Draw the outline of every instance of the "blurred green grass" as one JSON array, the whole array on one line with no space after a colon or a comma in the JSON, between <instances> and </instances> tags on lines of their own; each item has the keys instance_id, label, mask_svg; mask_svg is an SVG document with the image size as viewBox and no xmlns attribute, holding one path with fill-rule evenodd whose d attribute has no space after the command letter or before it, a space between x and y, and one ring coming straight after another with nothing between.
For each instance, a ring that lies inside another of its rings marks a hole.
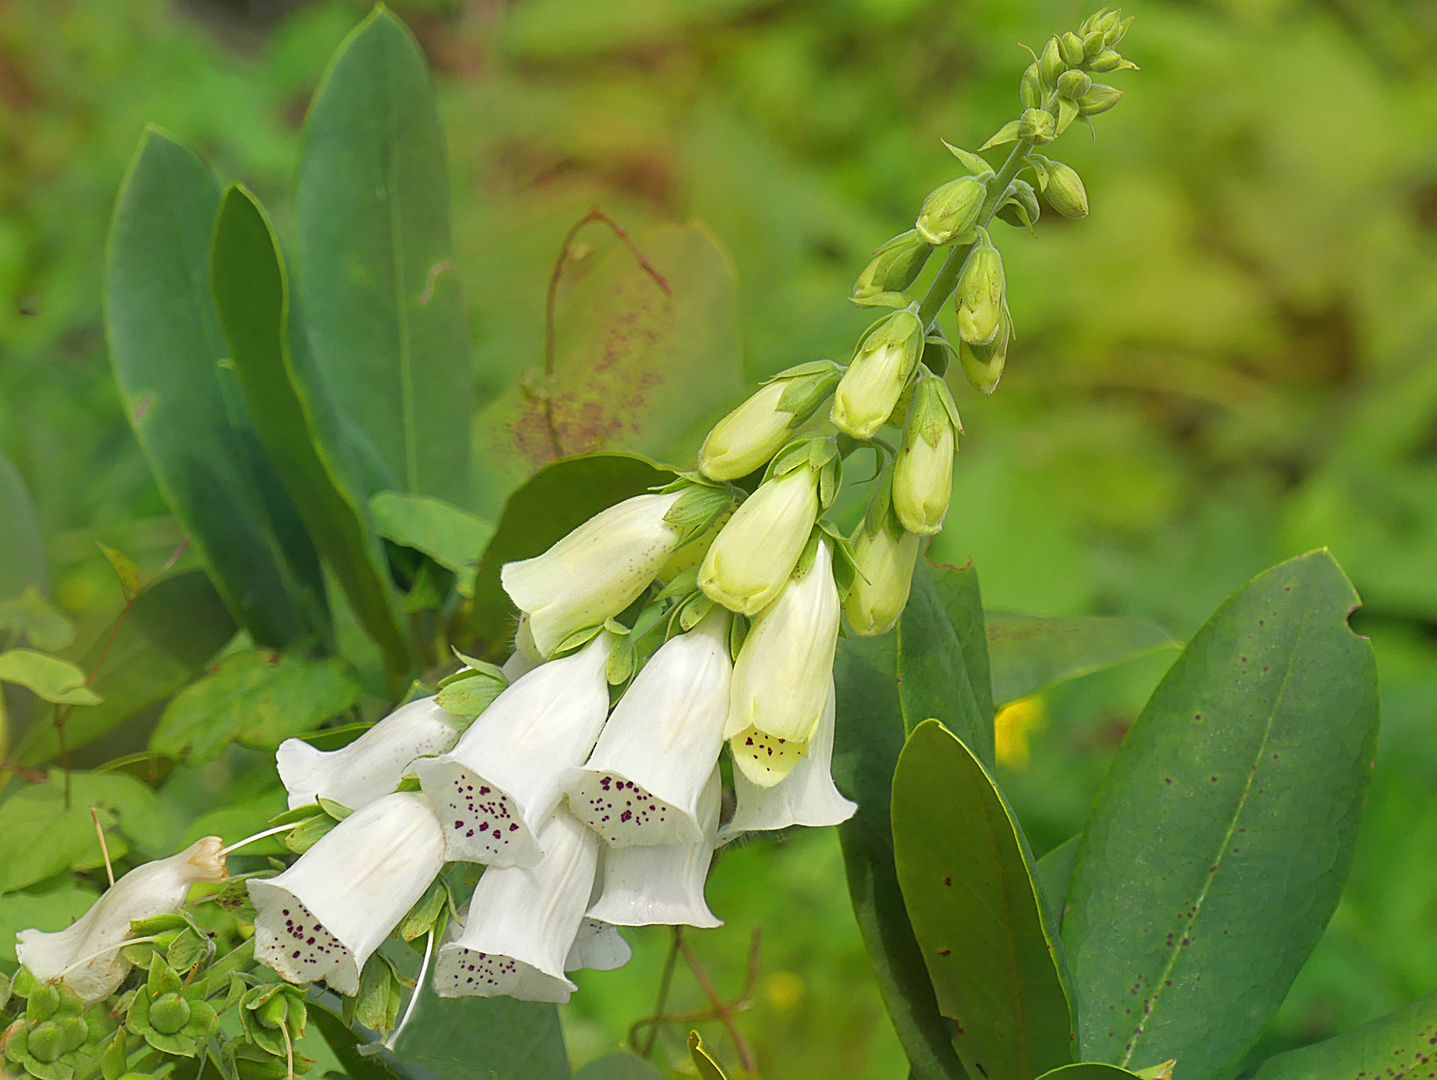
<instances>
[{"instance_id":1,"label":"blurred green grass","mask_svg":"<svg viewBox=\"0 0 1437 1080\"><path fill-rule=\"evenodd\" d=\"M1274 1051L1353 1026L1437 985L1437 738L1437 362L1437 8L1398 0L1217 0L1207 3L1145 2L1123 50L1144 68L1122 78L1128 97L1099 121L1095 143L1077 130L1054 148L1086 178L1094 212L1082 223L1044 217L1033 235L1002 229L1017 339L998 395L959 395L965 426L954 508L934 557L977 564L989 607L1047 613L1114 612L1154 617L1185 638L1230 590L1276 560L1322 544L1332 547L1366 601L1353 626L1374 638L1383 684L1384 730L1373 792L1347 897L1266 1040ZM908 224L922 195L952 168L938 138L975 146L1013 112L1022 51L1087 12L1067 0L833 0L820 4L781 0L459 0L401 4L437 71L452 155L456 240L470 312L475 380L487 401L540 356L544 286L564 231L595 202L627 226L700 217L718 234L740 271L748 374L846 352L867 318L843 299L868 250ZM332 49L366 9L359 3L12 0L0 8L0 438L35 495L49 542L56 595L85 627L98 627L120 602L96 538L158 565L179 539L125 424L106 363L99 308L105 226L125 164L146 120L168 128L276 208L282 230L304 106ZM743 1024L769 1077L903 1074L844 897L836 840L826 833L738 849L720 860L710 891L727 928L691 938L722 989L738 993L751 927L764 929L763 976ZM1052 691L1027 764L1003 775L1041 853L1075 831L1112 749L1164 667L1157 658ZM668 937L644 931L625 971L588 977L565 1017L577 1062L609 1049L650 1008ZM679 975L678 1007L703 1004L691 979ZM704 1037L732 1062L721 1028L707 1024Z\"/></svg>"}]
</instances>

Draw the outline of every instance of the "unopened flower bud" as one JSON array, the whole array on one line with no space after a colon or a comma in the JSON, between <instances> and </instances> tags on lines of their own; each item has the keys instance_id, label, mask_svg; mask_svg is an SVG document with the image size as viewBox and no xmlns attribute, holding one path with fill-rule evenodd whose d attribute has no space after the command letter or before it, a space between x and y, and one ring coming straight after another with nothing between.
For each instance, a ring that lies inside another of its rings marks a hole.
<instances>
[{"instance_id":1,"label":"unopened flower bud","mask_svg":"<svg viewBox=\"0 0 1437 1080\"><path fill-rule=\"evenodd\" d=\"M1086 94L1078 99L1079 113L1084 116L1093 116L1107 111L1117 104L1122 96L1121 91L1109 85L1098 83L1094 83Z\"/></svg>"},{"instance_id":2,"label":"unopened flower bud","mask_svg":"<svg viewBox=\"0 0 1437 1080\"><path fill-rule=\"evenodd\" d=\"M893 313L871 327L859 344L856 354L835 391L831 419L845 433L865 439L878 431L889 418L918 360L923 342L922 323L914 313L905 310Z\"/></svg>"},{"instance_id":3,"label":"unopened flower bud","mask_svg":"<svg viewBox=\"0 0 1437 1080\"><path fill-rule=\"evenodd\" d=\"M852 540L857 573L845 603L845 613L853 630L861 636L872 636L884 633L896 623L908 601L913 571L920 544L920 537L903 529L892 508L892 467L886 467L869 502L867 513Z\"/></svg>"},{"instance_id":4,"label":"unopened flower bud","mask_svg":"<svg viewBox=\"0 0 1437 1080\"><path fill-rule=\"evenodd\" d=\"M915 228L888 241L875 251L871 261L858 278L852 290L852 298L858 302L886 293L901 293L917 278L931 252L931 247Z\"/></svg>"},{"instance_id":5,"label":"unopened flower bud","mask_svg":"<svg viewBox=\"0 0 1437 1080\"><path fill-rule=\"evenodd\" d=\"M1108 38L1117 33L1121 22L1121 15L1120 10L1111 10L1100 13L1092 28L1101 32Z\"/></svg>"},{"instance_id":6,"label":"unopened flower bud","mask_svg":"<svg viewBox=\"0 0 1437 1080\"><path fill-rule=\"evenodd\" d=\"M764 466L791 438L794 430L806 421L837 385L842 369L828 360L798 366L776 375L747 400L717 423L707 437L699 454L699 469L709 478L721 481L742 477Z\"/></svg>"},{"instance_id":7,"label":"unopened flower bud","mask_svg":"<svg viewBox=\"0 0 1437 1080\"><path fill-rule=\"evenodd\" d=\"M1052 141L1056 136L1056 121L1052 114L1043 109L1025 109L1019 120L1019 137L1041 144Z\"/></svg>"},{"instance_id":8,"label":"unopened flower bud","mask_svg":"<svg viewBox=\"0 0 1437 1080\"><path fill-rule=\"evenodd\" d=\"M958 427L956 409L946 385L940 377L927 374L921 376L905 426L903 438L894 468L892 495L894 512L905 530L922 535L931 535L940 531L951 500L953 465Z\"/></svg>"},{"instance_id":9,"label":"unopened flower bud","mask_svg":"<svg viewBox=\"0 0 1437 1080\"><path fill-rule=\"evenodd\" d=\"M1059 213L1068 218L1084 218L1089 212L1088 197L1083 183L1078 173L1066 164L1050 160L1047 164L1047 183L1044 193L1050 205Z\"/></svg>"},{"instance_id":10,"label":"unopened flower bud","mask_svg":"<svg viewBox=\"0 0 1437 1080\"><path fill-rule=\"evenodd\" d=\"M1063 73L1059 78L1057 90L1060 96L1070 100L1076 100L1086 94L1091 86L1092 80L1085 72L1077 70L1071 70Z\"/></svg>"},{"instance_id":11,"label":"unopened flower bud","mask_svg":"<svg viewBox=\"0 0 1437 1080\"><path fill-rule=\"evenodd\" d=\"M957 328L960 338L972 344L985 344L993 340L999 328L1005 293L1005 281L1001 256L984 231L978 243L968 257L960 274L955 292L956 302Z\"/></svg>"},{"instance_id":12,"label":"unopened flower bud","mask_svg":"<svg viewBox=\"0 0 1437 1080\"><path fill-rule=\"evenodd\" d=\"M1070 31L1064 33L1059 40L1059 49L1063 60L1067 67L1072 68L1080 66L1085 58L1083 40L1076 34Z\"/></svg>"},{"instance_id":13,"label":"unopened flower bud","mask_svg":"<svg viewBox=\"0 0 1437 1080\"><path fill-rule=\"evenodd\" d=\"M1083 37L1084 50L1086 58L1091 58L1097 55L1105 46L1104 36L1101 31L1094 30Z\"/></svg>"},{"instance_id":14,"label":"unopened flower bud","mask_svg":"<svg viewBox=\"0 0 1437 1080\"><path fill-rule=\"evenodd\" d=\"M1025 69L1020 82L1020 101L1024 108L1036 108L1041 107L1044 97L1044 90L1042 78L1038 61L1034 62Z\"/></svg>"},{"instance_id":15,"label":"unopened flower bud","mask_svg":"<svg viewBox=\"0 0 1437 1080\"><path fill-rule=\"evenodd\" d=\"M993 341L984 345L972 345L959 339L959 360L965 375L973 387L984 394L992 394L1001 377L1012 332L1012 323L1005 306L1000 329Z\"/></svg>"},{"instance_id":16,"label":"unopened flower bud","mask_svg":"<svg viewBox=\"0 0 1437 1080\"><path fill-rule=\"evenodd\" d=\"M975 176L964 176L944 184L929 194L922 206L916 222L916 230L929 245L942 245L967 232L976 222L986 194L986 184Z\"/></svg>"},{"instance_id":17,"label":"unopened flower bud","mask_svg":"<svg viewBox=\"0 0 1437 1080\"><path fill-rule=\"evenodd\" d=\"M1123 58L1116 50L1106 49L1097 54L1090 62L1088 66L1092 71L1103 73L1118 70L1124 62Z\"/></svg>"},{"instance_id":18,"label":"unopened flower bud","mask_svg":"<svg viewBox=\"0 0 1437 1080\"><path fill-rule=\"evenodd\" d=\"M1129 16L1118 23L1115 29L1109 30L1105 29L1105 39L1108 46L1116 46L1123 39L1131 25L1135 17Z\"/></svg>"},{"instance_id":19,"label":"unopened flower bud","mask_svg":"<svg viewBox=\"0 0 1437 1080\"><path fill-rule=\"evenodd\" d=\"M1066 67L1061 52L1059 41L1056 35L1048 40L1043 49L1039 59L1040 74L1045 86L1055 89L1057 80Z\"/></svg>"},{"instance_id":20,"label":"unopened flower bud","mask_svg":"<svg viewBox=\"0 0 1437 1080\"><path fill-rule=\"evenodd\" d=\"M1036 223L1040 215L1040 209L1037 196L1031 184L1024 180L1016 179L1011 183L1007 196L997 211L997 216L1009 224L1019 227L1026 227Z\"/></svg>"}]
</instances>

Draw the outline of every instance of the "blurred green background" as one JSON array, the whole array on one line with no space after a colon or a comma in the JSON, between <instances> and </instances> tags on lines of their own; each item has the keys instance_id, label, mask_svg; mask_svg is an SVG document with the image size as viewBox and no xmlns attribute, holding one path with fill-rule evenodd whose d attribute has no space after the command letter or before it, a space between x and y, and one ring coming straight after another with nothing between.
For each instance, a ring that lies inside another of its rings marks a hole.
<instances>
[{"instance_id":1,"label":"blurred green background","mask_svg":"<svg viewBox=\"0 0 1437 1080\"><path fill-rule=\"evenodd\" d=\"M1397 0L1220 0L1208 3L1143 3L1122 51L1144 69L1121 78L1128 97L1099 121L1097 141L1076 129L1053 149L1086 177L1093 214L1081 223L1046 215L1032 235L999 225L1018 337L998 394L959 394L965 425L953 513L933 556L977 565L989 608L1043 613L1126 613L1154 618L1185 639L1229 592L1274 561L1328 544L1365 599L1353 625L1374 639L1382 677L1384 728L1371 800L1346 898L1261 1049L1267 1053L1355 1026L1437 985L1437 443L1437 5ZM910 223L923 194L954 172L940 137L974 148L1014 112L1023 51L1090 10L1068 0L456 0L394 4L419 36L439 81L452 162L456 244L469 308L474 378L489 401L540 357L545 283L565 230L595 203L628 227L699 218L716 233L739 271L748 375L846 352L869 317L844 299L869 250ZM0 0L0 441L39 504L56 599L93 636L121 604L97 539L158 567L180 539L121 413L100 327L100 282L107 216L144 122L168 128L275 208L282 229L305 105L332 50L368 7L348 0ZM713 874L711 905L729 925L691 938L723 993L739 994L751 930L763 928L763 968L742 1023L767 1077L904 1076L849 910L835 836L824 831L726 852ZM1066 685L1023 713L1002 775L1040 853L1076 832L1111 752L1171 655ZM620 972L587 975L564 1019L576 1065L610 1048L651 1008L668 937L635 932L636 961ZM681 970L673 1002L699 1008L703 996ZM704 1035L732 1062L721 1028Z\"/></svg>"}]
</instances>

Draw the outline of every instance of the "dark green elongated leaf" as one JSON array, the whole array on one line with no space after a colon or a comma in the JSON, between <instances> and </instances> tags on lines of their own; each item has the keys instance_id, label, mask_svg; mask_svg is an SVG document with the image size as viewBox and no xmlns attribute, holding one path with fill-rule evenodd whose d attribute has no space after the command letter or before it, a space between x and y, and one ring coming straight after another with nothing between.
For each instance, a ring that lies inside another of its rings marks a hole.
<instances>
[{"instance_id":1,"label":"dark green elongated leaf","mask_svg":"<svg viewBox=\"0 0 1437 1080\"><path fill-rule=\"evenodd\" d=\"M198 549L231 613L261 644L280 645L313 632L328 633L329 619L318 557L293 505L255 433L233 373L224 363L226 351L208 286L208 254L220 197L220 184L198 156L152 127L141 139L120 194L111 227L105 276L105 319L114 372L128 417L162 492Z\"/></svg>"},{"instance_id":2,"label":"dark green elongated leaf","mask_svg":"<svg viewBox=\"0 0 1437 1080\"><path fill-rule=\"evenodd\" d=\"M537 369L486 408L477 422L476 474L483 496L480 511L493 515L499 503L541 467L560 458L602 450L635 452L662 459L688 458L697 447L694 429L738 402L743 380L736 280L732 266L712 235L699 224L661 226L637 236L636 243L664 279L672 295L665 294L622 245L615 245L575 287L557 316L554 370L548 378Z\"/></svg>"},{"instance_id":3,"label":"dark green elongated leaf","mask_svg":"<svg viewBox=\"0 0 1437 1080\"><path fill-rule=\"evenodd\" d=\"M336 657L313 660L261 650L250 650L227 655L212 672L186 687L170 701L151 735L150 748L153 753L198 763L217 757L228 743L236 740L255 748L273 748L288 737L318 728L323 722L351 708L361 690L346 661Z\"/></svg>"},{"instance_id":4,"label":"dark green elongated leaf","mask_svg":"<svg viewBox=\"0 0 1437 1080\"><path fill-rule=\"evenodd\" d=\"M1437 993L1432 993L1368 1024L1325 1041L1267 1059L1251 1076L1249 1080L1349 1080L1354 1077L1387 1078L1391 1080L1428 1080L1434 1073L1434 1055L1437 1051Z\"/></svg>"},{"instance_id":5,"label":"dark green elongated leaf","mask_svg":"<svg viewBox=\"0 0 1437 1080\"><path fill-rule=\"evenodd\" d=\"M1075 835L1048 852L1036 862L1036 874L1043 894L1057 923L1060 927L1065 914L1067 894L1080 839L1080 835Z\"/></svg>"},{"instance_id":6,"label":"dark green elongated leaf","mask_svg":"<svg viewBox=\"0 0 1437 1080\"><path fill-rule=\"evenodd\" d=\"M367 503L359 502L344 485L341 465L316 441L313 409L297 379L291 348L289 292L282 257L264 210L246 190L234 185L225 193L216 226L211 257L211 278L220 319L236 371L257 430L293 496L311 536L341 582L360 621L382 649L392 673L407 668L408 646L397 612L397 603L377 539L366 523Z\"/></svg>"},{"instance_id":7,"label":"dark green elongated leaf","mask_svg":"<svg viewBox=\"0 0 1437 1080\"><path fill-rule=\"evenodd\" d=\"M1058 683L1110 668L1158 651L1179 648L1179 644L1158 624L1139 618L1094 616L1044 617L990 612L987 619L987 638L992 669L994 700L1000 705L1025 697Z\"/></svg>"},{"instance_id":8,"label":"dark green elongated leaf","mask_svg":"<svg viewBox=\"0 0 1437 1080\"><path fill-rule=\"evenodd\" d=\"M1056 1068L1044 1074L1038 1080L1138 1080L1137 1074L1110 1064L1099 1062L1077 1062Z\"/></svg>"},{"instance_id":9,"label":"dark green elongated leaf","mask_svg":"<svg viewBox=\"0 0 1437 1080\"><path fill-rule=\"evenodd\" d=\"M1025 841L985 767L962 742L935 720L924 720L910 736L899 759L893 782L892 821L897 875L913 929L932 980L941 1013L956 1024L953 1043L969 1075L995 1080L1026 1080L1072 1061L1075 1036L1073 1019L1056 952L1056 929L1046 924Z\"/></svg>"},{"instance_id":10,"label":"dark green elongated leaf","mask_svg":"<svg viewBox=\"0 0 1437 1080\"><path fill-rule=\"evenodd\" d=\"M195 570L157 581L139 594L128 612L106 631L89 650L78 666L96 673L91 686L103 699L100 704L74 710L65 724L65 742L72 751L117 728L133 716L169 696L196 676L235 633L236 626L206 573ZM46 721L33 724L16 752L21 764L35 765L52 759L59 751L59 744L47 710L37 714Z\"/></svg>"},{"instance_id":11,"label":"dark green elongated leaf","mask_svg":"<svg viewBox=\"0 0 1437 1080\"><path fill-rule=\"evenodd\" d=\"M296 282L316 374L359 471L365 498L382 490L431 495L462 506L468 503L469 422L475 402L461 299L450 236L448 158L431 83L420 47L395 15L380 6L353 31L338 50L315 95L306 123L297 187ZM311 399L320 398L318 387L303 387Z\"/></svg>"},{"instance_id":12,"label":"dark green elongated leaf","mask_svg":"<svg viewBox=\"0 0 1437 1080\"><path fill-rule=\"evenodd\" d=\"M45 589L48 581L44 544L38 520L22 479L8 458L0 451L0 599L8 599L18 595L29 585Z\"/></svg>"},{"instance_id":13,"label":"dark green elongated leaf","mask_svg":"<svg viewBox=\"0 0 1437 1080\"><path fill-rule=\"evenodd\" d=\"M1186 1075L1218 1076L1234 1065L1253 1044L1325 927L1345 882L1375 750L1378 721L1375 668L1369 643L1350 632L1346 620L1359 598L1325 549L1291 560L1260 575L1227 600L1183 652L1155 692L1119 750L1090 813L1071 880L1064 931L1080 1001L1083 1057L1143 1066L1175 1058Z\"/></svg>"},{"instance_id":14,"label":"dark green elongated leaf","mask_svg":"<svg viewBox=\"0 0 1437 1080\"><path fill-rule=\"evenodd\" d=\"M406 1065L432 1071L441 1080L468 1080L476 1074L476 1063L481 1063L484 1080L567 1080L571 1075L556 1006L503 997L440 999L426 985L408 1026L396 1043L395 1057Z\"/></svg>"},{"instance_id":15,"label":"dark green elongated leaf","mask_svg":"<svg viewBox=\"0 0 1437 1080\"><path fill-rule=\"evenodd\" d=\"M663 1074L652 1063L626 1051L616 1051L597 1059L582 1067L574 1073L574 1080L663 1080Z\"/></svg>"},{"instance_id":16,"label":"dark green elongated leaf","mask_svg":"<svg viewBox=\"0 0 1437 1080\"><path fill-rule=\"evenodd\" d=\"M994 727L991 709L985 713L980 707L970 677L965 651L934 582L936 574L958 576L962 573L951 568L936 569L921 561L915 569L910 597L896 630L899 697L906 731L911 732L926 719L938 719L957 734L990 766L994 759ZM981 606L977 606L978 632L981 636ZM967 580L977 583L970 570Z\"/></svg>"},{"instance_id":17,"label":"dark green elongated leaf","mask_svg":"<svg viewBox=\"0 0 1437 1080\"><path fill-rule=\"evenodd\" d=\"M422 552L456 575L458 591L467 597L472 594L478 555L495 531L492 523L433 497L384 491L373 496L370 505L377 533L397 544Z\"/></svg>"},{"instance_id":18,"label":"dark green elongated leaf","mask_svg":"<svg viewBox=\"0 0 1437 1080\"><path fill-rule=\"evenodd\" d=\"M986 627L987 617L983 607L977 571L971 564L961 568L945 564L928 563L929 577L963 649L964 663L979 715L987 717L991 736L994 703ZM980 759L988 761L980 751ZM980 740L978 746L987 745Z\"/></svg>"},{"instance_id":19,"label":"dark green elongated leaf","mask_svg":"<svg viewBox=\"0 0 1437 1080\"><path fill-rule=\"evenodd\" d=\"M917 1080L961 1080L965 1074L954 1051L905 908L894 866L892 832L888 811L892 776L904 741L903 718L898 698L896 634L870 638L847 638L840 640L835 671L837 690L837 725L832 773L840 789L859 804L853 817L838 828L849 892L858 923L886 1008Z\"/></svg>"},{"instance_id":20,"label":"dark green elongated leaf","mask_svg":"<svg viewBox=\"0 0 1437 1080\"><path fill-rule=\"evenodd\" d=\"M596 513L616 503L670 481L673 475L652 461L635 455L602 453L564 460L544 467L508 499L493 536L483 554L475 581L471 628L490 656L502 653L507 631L512 628L514 610L500 584L500 570L504 562L532 557L539 554Z\"/></svg>"},{"instance_id":21,"label":"dark green elongated leaf","mask_svg":"<svg viewBox=\"0 0 1437 1080\"><path fill-rule=\"evenodd\" d=\"M306 1002L307 1014L343 1067L350 1080L430 1080L417 1071L406 1068L389 1050L383 1050L372 1054L359 1052L359 1047L365 1043L343 1020L338 1013L337 999L333 995L312 989Z\"/></svg>"}]
</instances>

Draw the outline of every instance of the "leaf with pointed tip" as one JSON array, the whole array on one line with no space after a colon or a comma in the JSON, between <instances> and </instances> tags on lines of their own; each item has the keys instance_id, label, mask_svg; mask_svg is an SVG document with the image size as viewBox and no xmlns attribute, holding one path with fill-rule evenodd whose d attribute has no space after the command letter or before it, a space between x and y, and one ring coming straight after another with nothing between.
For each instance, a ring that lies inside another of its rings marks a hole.
<instances>
[{"instance_id":1,"label":"leaf with pointed tip","mask_svg":"<svg viewBox=\"0 0 1437 1080\"><path fill-rule=\"evenodd\" d=\"M65 705L97 705L102 700L86 683L86 673L70 662L33 650L21 648L0 653L0 682L8 682L23 686L45 701Z\"/></svg>"},{"instance_id":2,"label":"leaf with pointed tip","mask_svg":"<svg viewBox=\"0 0 1437 1080\"><path fill-rule=\"evenodd\" d=\"M370 498L370 507L378 534L398 545L420 551L456 575L457 589L464 596L471 596L478 555L495 530L493 524L442 500L428 496L382 491Z\"/></svg>"}]
</instances>

